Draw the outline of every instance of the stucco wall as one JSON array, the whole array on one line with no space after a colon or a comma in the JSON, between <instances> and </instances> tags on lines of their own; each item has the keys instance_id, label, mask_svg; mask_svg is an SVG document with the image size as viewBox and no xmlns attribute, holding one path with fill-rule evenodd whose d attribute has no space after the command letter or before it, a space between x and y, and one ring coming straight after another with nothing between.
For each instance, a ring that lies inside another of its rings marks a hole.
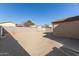
<instances>
[{"instance_id":1,"label":"stucco wall","mask_svg":"<svg viewBox=\"0 0 79 59\"><path fill-rule=\"evenodd\" d=\"M16 24L12 23L4 23L0 24L0 26L16 26Z\"/></svg>"},{"instance_id":2,"label":"stucco wall","mask_svg":"<svg viewBox=\"0 0 79 59\"><path fill-rule=\"evenodd\" d=\"M54 29L53 34L59 36L67 37L71 38L75 38L79 39L79 21L72 21L70 22L65 22L60 24L56 24L54 25Z\"/></svg>"}]
</instances>

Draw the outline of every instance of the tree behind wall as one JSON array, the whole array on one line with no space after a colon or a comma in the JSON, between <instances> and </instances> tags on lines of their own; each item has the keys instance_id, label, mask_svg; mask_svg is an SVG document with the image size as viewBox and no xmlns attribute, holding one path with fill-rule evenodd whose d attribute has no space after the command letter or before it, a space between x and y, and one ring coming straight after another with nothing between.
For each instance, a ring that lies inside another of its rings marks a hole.
<instances>
[{"instance_id":1,"label":"tree behind wall","mask_svg":"<svg viewBox=\"0 0 79 59\"><path fill-rule=\"evenodd\" d=\"M43 27L48 28L49 28L49 25L48 24L44 24Z\"/></svg>"},{"instance_id":2,"label":"tree behind wall","mask_svg":"<svg viewBox=\"0 0 79 59\"><path fill-rule=\"evenodd\" d=\"M33 26L31 25L36 25L30 20L24 22L24 26L29 27Z\"/></svg>"}]
</instances>

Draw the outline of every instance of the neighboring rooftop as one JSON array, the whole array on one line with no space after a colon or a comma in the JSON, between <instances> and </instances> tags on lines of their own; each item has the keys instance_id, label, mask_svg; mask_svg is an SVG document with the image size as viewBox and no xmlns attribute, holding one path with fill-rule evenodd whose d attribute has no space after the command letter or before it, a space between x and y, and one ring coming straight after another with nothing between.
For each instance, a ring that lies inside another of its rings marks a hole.
<instances>
[{"instance_id":1,"label":"neighboring rooftop","mask_svg":"<svg viewBox=\"0 0 79 59\"><path fill-rule=\"evenodd\" d=\"M14 22L10 21L6 21L4 22L0 22L0 24L5 23L12 23L17 24Z\"/></svg>"},{"instance_id":2,"label":"neighboring rooftop","mask_svg":"<svg viewBox=\"0 0 79 59\"><path fill-rule=\"evenodd\" d=\"M53 24L66 22L77 21L79 21L79 16L73 16L75 17L70 17L65 19L53 22L52 21Z\"/></svg>"}]
</instances>

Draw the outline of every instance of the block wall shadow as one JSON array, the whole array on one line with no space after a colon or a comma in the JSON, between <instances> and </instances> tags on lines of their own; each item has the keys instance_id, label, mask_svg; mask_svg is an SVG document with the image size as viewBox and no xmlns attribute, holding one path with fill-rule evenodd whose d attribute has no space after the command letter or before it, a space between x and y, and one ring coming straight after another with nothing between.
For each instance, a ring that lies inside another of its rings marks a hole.
<instances>
[{"instance_id":1,"label":"block wall shadow","mask_svg":"<svg viewBox=\"0 0 79 59\"><path fill-rule=\"evenodd\" d=\"M13 36L4 29L3 37L4 38L0 39L0 56L29 56L29 53L28 55L27 51L24 50L24 49Z\"/></svg>"},{"instance_id":2,"label":"block wall shadow","mask_svg":"<svg viewBox=\"0 0 79 59\"><path fill-rule=\"evenodd\" d=\"M74 39L70 38L72 39L69 38L58 36L53 35L53 32L45 32L44 35L45 33L44 37L46 38L50 38L48 39L53 40L62 44L64 45L62 46L73 50L79 52L79 40L78 39Z\"/></svg>"}]
</instances>

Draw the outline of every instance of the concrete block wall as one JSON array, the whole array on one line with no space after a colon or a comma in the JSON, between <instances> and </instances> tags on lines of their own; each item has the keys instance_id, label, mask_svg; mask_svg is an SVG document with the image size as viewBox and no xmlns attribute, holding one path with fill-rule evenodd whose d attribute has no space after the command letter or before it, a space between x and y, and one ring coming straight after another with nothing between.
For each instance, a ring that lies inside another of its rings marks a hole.
<instances>
[{"instance_id":1,"label":"concrete block wall","mask_svg":"<svg viewBox=\"0 0 79 59\"><path fill-rule=\"evenodd\" d=\"M74 38L79 39L79 21L73 21L69 22L65 22L60 24L55 24L54 27L53 34L57 36L67 37L70 38ZM57 26L56 27L56 25L57 25Z\"/></svg>"}]
</instances>

